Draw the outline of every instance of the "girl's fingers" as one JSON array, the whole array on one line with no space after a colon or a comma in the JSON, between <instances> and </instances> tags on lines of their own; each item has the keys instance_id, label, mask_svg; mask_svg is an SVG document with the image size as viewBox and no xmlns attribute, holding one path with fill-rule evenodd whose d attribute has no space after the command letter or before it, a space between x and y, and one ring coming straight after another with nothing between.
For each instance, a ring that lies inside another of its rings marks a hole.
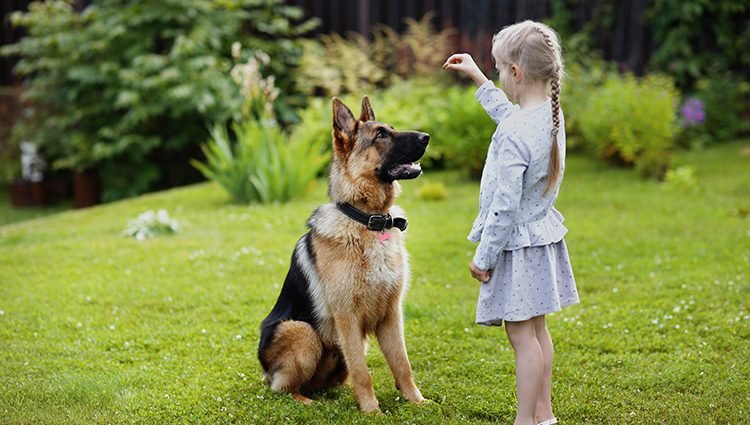
<instances>
[{"instance_id":1,"label":"girl's fingers","mask_svg":"<svg viewBox=\"0 0 750 425\"><path fill-rule=\"evenodd\" d=\"M452 54L446 61L444 65L444 67L449 64L460 64L463 62L463 58L464 54Z\"/></svg>"},{"instance_id":2,"label":"girl's fingers","mask_svg":"<svg viewBox=\"0 0 750 425\"><path fill-rule=\"evenodd\" d=\"M457 65L461 63L459 62L451 61L450 59L444 63L443 66L444 69L448 69L451 65Z\"/></svg>"}]
</instances>

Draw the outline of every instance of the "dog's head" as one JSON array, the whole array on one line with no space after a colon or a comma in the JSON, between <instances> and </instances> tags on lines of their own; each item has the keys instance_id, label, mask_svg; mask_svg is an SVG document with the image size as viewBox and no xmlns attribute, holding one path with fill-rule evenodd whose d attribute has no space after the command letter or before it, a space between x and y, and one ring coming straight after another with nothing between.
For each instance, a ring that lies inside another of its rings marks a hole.
<instances>
[{"instance_id":1,"label":"dog's head","mask_svg":"<svg viewBox=\"0 0 750 425\"><path fill-rule=\"evenodd\" d=\"M429 141L429 134L415 131L397 131L391 126L377 120L366 95L362 100L362 109L359 119L355 119L350 109L337 98L333 97L333 138L334 160L344 165L349 173L359 178L374 178L387 185L397 180L412 179L421 175L421 168L417 162L424 154Z\"/></svg>"}]
</instances>

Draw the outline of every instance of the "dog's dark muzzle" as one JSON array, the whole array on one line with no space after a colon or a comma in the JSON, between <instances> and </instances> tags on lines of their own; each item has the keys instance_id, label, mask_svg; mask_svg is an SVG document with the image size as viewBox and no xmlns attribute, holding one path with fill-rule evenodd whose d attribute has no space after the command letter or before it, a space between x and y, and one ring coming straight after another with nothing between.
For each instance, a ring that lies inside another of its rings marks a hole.
<instances>
[{"instance_id":1,"label":"dog's dark muzzle","mask_svg":"<svg viewBox=\"0 0 750 425\"><path fill-rule=\"evenodd\" d=\"M422 174L421 165L417 162L424 154L429 143L430 135L422 132L404 132L399 134L395 141L394 145L382 169L384 172L381 176L382 180L389 181L411 179L415 178Z\"/></svg>"}]
</instances>

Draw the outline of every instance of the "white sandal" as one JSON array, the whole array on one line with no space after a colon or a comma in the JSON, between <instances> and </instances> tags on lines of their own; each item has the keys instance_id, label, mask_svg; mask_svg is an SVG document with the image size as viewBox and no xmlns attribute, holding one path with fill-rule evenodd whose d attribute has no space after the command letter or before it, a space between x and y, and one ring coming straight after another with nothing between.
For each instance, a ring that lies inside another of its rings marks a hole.
<instances>
[{"instance_id":1,"label":"white sandal","mask_svg":"<svg viewBox=\"0 0 750 425\"><path fill-rule=\"evenodd\" d=\"M557 425L558 423L557 418L554 417L550 419L539 423L538 425Z\"/></svg>"}]
</instances>

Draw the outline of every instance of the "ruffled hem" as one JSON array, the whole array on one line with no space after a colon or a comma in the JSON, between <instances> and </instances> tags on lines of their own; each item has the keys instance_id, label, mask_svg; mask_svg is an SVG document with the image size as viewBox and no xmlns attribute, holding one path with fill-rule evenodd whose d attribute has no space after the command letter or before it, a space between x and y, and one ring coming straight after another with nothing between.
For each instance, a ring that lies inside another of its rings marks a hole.
<instances>
[{"instance_id":1,"label":"ruffled hem","mask_svg":"<svg viewBox=\"0 0 750 425\"><path fill-rule=\"evenodd\" d=\"M568 230L563 224L564 218L557 210L551 209L546 216L542 219L535 221L517 224L511 231L508 241L503 250L509 251L527 247L542 246L558 242L563 239Z\"/></svg>"}]
</instances>

